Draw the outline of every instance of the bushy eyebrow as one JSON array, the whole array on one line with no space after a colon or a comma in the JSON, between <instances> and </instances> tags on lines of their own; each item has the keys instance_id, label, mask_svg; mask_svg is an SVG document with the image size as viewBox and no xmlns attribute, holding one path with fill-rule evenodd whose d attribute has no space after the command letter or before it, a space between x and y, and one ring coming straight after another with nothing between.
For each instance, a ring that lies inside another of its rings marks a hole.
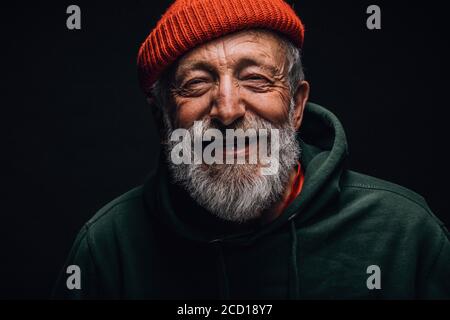
<instances>
[{"instance_id":1,"label":"bushy eyebrow","mask_svg":"<svg viewBox=\"0 0 450 320\"><path fill-rule=\"evenodd\" d=\"M185 67L181 67L176 73L175 81L178 82L185 77L189 72L197 70L205 71L210 73L214 73L215 71L215 67L209 63L205 61L197 61Z\"/></svg>"},{"instance_id":2,"label":"bushy eyebrow","mask_svg":"<svg viewBox=\"0 0 450 320\"><path fill-rule=\"evenodd\" d=\"M252 58L243 58L238 60L236 67L237 70L240 71L248 67L257 67L267 71L268 72L273 76L277 75L280 71L276 66L265 63Z\"/></svg>"},{"instance_id":3,"label":"bushy eyebrow","mask_svg":"<svg viewBox=\"0 0 450 320\"><path fill-rule=\"evenodd\" d=\"M278 67L263 62L256 59L252 58L245 57L240 59L236 62L235 69L239 72L248 67L256 67L260 68L269 72L272 77L280 73L280 71ZM176 82L178 82L186 76L189 72L198 70L207 72L213 74L217 72L216 67L206 61L196 61L186 66L182 67L177 71L176 76Z\"/></svg>"}]
</instances>

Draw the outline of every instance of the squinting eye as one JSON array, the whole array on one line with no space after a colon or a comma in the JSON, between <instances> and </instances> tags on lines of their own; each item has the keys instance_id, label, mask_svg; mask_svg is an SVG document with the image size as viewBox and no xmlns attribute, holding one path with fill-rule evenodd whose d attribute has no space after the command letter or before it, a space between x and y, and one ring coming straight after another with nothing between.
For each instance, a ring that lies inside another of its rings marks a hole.
<instances>
[{"instance_id":1,"label":"squinting eye","mask_svg":"<svg viewBox=\"0 0 450 320\"><path fill-rule=\"evenodd\" d=\"M265 77L257 75L249 75L251 76L244 77L243 81L244 80L257 81L267 81L267 79Z\"/></svg>"},{"instance_id":2,"label":"squinting eye","mask_svg":"<svg viewBox=\"0 0 450 320\"><path fill-rule=\"evenodd\" d=\"M187 81L182 84L176 89L176 93L180 96L189 97L197 97L202 95L207 92L210 88L211 87L212 79L210 78L202 78L198 77L200 78L194 78Z\"/></svg>"},{"instance_id":3,"label":"squinting eye","mask_svg":"<svg viewBox=\"0 0 450 320\"><path fill-rule=\"evenodd\" d=\"M194 78L196 79L189 80L185 85L185 86L189 86L205 83L207 82L207 80L202 78Z\"/></svg>"}]
</instances>

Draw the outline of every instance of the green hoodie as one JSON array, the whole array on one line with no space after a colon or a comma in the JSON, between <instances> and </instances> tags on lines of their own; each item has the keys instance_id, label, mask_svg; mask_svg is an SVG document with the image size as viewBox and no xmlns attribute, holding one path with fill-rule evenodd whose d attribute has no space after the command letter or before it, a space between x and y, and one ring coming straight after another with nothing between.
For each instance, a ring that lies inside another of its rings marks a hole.
<instances>
[{"instance_id":1,"label":"green hoodie","mask_svg":"<svg viewBox=\"0 0 450 320\"><path fill-rule=\"evenodd\" d=\"M165 162L161 159L159 167L150 174L145 184L130 191L109 203L87 222L78 235L55 288L54 296L58 298L197 299L385 299L450 298L450 247L449 234L444 226L433 214L422 197L403 187L375 178L348 170L345 166L347 151L345 134L341 124L331 112L313 103L307 103L299 141L302 151L300 161L305 171L305 178L302 192L276 220L263 226L253 224L239 225L219 220L196 204L184 190L171 183ZM66 283L71 274L66 272L68 265L78 265L81 271L81 289L68 290Z\"/></svg>"}]
</instances>

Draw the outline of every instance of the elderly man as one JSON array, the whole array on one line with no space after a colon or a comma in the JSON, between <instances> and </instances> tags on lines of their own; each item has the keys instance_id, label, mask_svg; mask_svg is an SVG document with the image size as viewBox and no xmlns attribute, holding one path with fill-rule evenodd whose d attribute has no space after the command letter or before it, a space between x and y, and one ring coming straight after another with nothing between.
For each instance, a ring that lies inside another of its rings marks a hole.
<instances>
[{"instance_id":1,"label":"elderly man","mask_svg":"<svg viewBox=\"0 0 450 320\"><path fill-rule=\"evenodd\" d=\"M106 205L80 231L54 293L59 297L75 298L226 299L322 299L450 298L450 244L448 231L432 213L422 197L403 187L349 170L345 165L347 149L344 131L338 119L323 107L308 102L309 84L304 80L300 52L304 36L303 24L288 4L281 0L178 0L169 8L141 46L138 56L139 78L160 126L162 148L159 166L149 176L144 186L137 187ZM206 162L199 154L212 156L214 161ZM261 152L263 144L269 144L265 154ZM263 171L275 163L275 171ZM236 134L228 139L229 132Z\"/></svg>"}]
</instances>

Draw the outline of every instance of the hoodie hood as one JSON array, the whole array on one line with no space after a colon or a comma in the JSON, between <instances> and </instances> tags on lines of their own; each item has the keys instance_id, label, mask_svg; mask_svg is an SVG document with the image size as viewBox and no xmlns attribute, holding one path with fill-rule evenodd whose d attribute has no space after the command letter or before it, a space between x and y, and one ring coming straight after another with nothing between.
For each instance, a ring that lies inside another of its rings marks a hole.
<instances>
[{"instance_id":1,"label":"hoodie hood","mask_svg":"<svg viewBox=\"0 0 450 320\"><path fill-rule=\"evenodd\" d=\"M294 219L297 225L304 223L310 219L339 194L339 182L347 154L347 143L343 128L336 116L324 108L314 103L307 103L304 113L302 125L298 133L298 140L301 150L300 162L305 174L303 187L300 194L284 211L280 216L270 223L261 226L254 223L244 224L238 224L217 218L200 206L179 186L172 183L165 158L165 155L161 152L159 167L149 178L144 187L145 196L147 204L152 206L151 211L180 237L201 243L250 244L265 234L273 232Z\"/></svg>"}]
</instances>

